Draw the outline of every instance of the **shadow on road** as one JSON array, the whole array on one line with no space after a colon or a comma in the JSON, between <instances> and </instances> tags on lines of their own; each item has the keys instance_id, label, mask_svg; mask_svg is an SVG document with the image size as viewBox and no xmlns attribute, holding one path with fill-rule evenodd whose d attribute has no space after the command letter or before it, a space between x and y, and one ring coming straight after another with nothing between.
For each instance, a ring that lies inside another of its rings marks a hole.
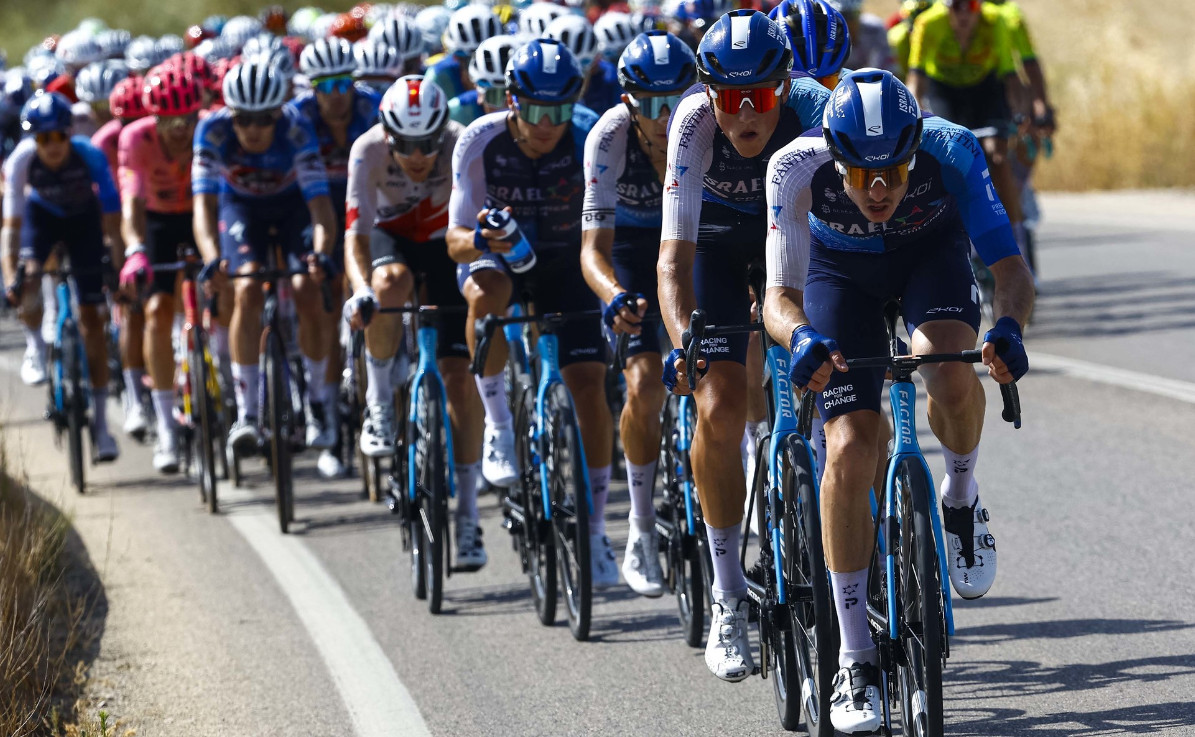
<instances>
[{"instance_id":1,"label":"shadow on road","mask_svg":"<svg viewBox=\"0 0 1195 737\"><path fill-rule=\"evenodd\" d=\"M1032 735L1036 737L1077 737L1083 734L1096 736L1154 734L1161 730L1175 730L1190 729L1195 722L1195 702L1171 702L1162 704L1140 706L1085 713L1079 712L1065 712L1041 716L1026 716L1026 712L1014 709L997 709L977 708L975 719L963 722L952 722L949 727L949 734L962 736L1005 737L1012 735Z\"/></svg>"},{"instance_id":2,"label":"shadow on road","mask_svg":"<svg viewBox=\"0 0 1195 737\"><path fill-rule=\"evenodd\" d=\"M1150 271L1043 280L1035 309L1033 333L1034 338L1055 338L1109 336L1195 328L1195 279L1179 277L1163 272Z\"/></svg>"},{"instance_id":3,"label":"shadow on road","mask_svg":"<svg viewBox=\"0 0 1195 737\"><path fill-rule=\"evenodd\" d=\"M1075 619L1037 622L1005 623L960 628L952 641L989 645L1001 642L1036 638L1059 639L1100 635L1150 634L1192 628L1195 623L1165 620L1095 619ZM1192 667L1195 672L1195 656L1192 656Z\"/></svg>"}]
</instances>

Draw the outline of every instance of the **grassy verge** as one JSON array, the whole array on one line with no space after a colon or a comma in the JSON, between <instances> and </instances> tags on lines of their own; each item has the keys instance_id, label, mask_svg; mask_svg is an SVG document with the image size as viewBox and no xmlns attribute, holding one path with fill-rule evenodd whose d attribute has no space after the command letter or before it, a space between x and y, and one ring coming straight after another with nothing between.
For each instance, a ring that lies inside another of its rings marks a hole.
<instances>
[{"instance_id":1,"label":"grassy verge","mask_svg":"<svg viewBox=\"0 0 1195 737\"><path fill-rule=\"evenodd\" d=\"M6 453L0 448L0 734L14 736L70 733L63 724L76 722L75 703L86 680L86 657L81 654L91 649L95 633L88 628L89 612L98 592L75 567L69 521L52 506L32 496L24 487L6 474ZM105 734L85 724L86 733L76 726L74 734L91 736Z\"/></svg>"}]
</instances>

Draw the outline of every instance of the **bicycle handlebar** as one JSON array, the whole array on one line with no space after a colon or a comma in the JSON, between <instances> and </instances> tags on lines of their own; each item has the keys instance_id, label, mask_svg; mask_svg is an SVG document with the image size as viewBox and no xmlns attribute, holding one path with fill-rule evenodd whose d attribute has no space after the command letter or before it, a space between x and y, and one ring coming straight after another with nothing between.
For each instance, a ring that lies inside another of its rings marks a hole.
<instances>
[{"instance_id":1,"label":"bicycle handlebar","mask_svg":"<svg viewBox=\"0 0 1195 737\"><path fill-rule=\"evenodd\" d=\"M492 314L476 320L474 326L476 345L470 369L473 373L480 376L484 368L488 354L490 339L497 328L505 325L534 323L547 332L553 332L567 322L586 318L601 317L601 310L586 310L582 311L550 313L501 317Z\"/></svg>"},{"instance_id":2,"label":"bicycle handlebar","mask_svg":"<svg viewBox=\"0 0 1195 737\"><path fill-rule=\"evenodd\" d=\"M698 354L701 343L704 339L745 333L764 332L764 326L762 322L758 322L740 325L726 326L717 326L707 325L705 312L701 308L692 312L689 326L682 334L682 348L684 352L688 386L691 391L695 389L697 375L695 369L699 358Z\"/></svg>"}]
</instances>

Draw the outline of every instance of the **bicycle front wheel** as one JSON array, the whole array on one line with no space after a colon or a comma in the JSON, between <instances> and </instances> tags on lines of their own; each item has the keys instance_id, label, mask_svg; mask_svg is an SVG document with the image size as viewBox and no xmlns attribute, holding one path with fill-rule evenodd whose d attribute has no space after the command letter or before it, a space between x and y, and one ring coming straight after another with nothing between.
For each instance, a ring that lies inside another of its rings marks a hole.
<instances>
[{"instance_id":1,"label":"bicycle front wheel","mask_svg":"<svg viewBox=\"0 0 1195 737\"><path fill-rule=\"evenodd\" d=\"M543 436L548 470L552 525L558 566L571 633L577 641L585 641L588 637L591 623L592 595L589 538L589 501L587 479L580 436L570 395L562 383L552 384L545 400Z\"/></svg>"},{"instance_id":2,"label":"bicycle front wheel","mask_svg":"<svg viewBox=\"0 0 1195 737\"><path fill-rule=\"evenodd\" d=\"M190 338L191 350L189 360L191 391L191 424L194 429L193 438L198 469L197 477L201 499L205 503L210 513L214 514L218 511L217 492L217 475L214 438L215 408L207 388L212 378L209 373L210 359L207 355L205 342L202 334L198 328L192 328Z\"/></svg>"},{"instance_id":3,"label":"bicycle front wheel","mask_svg":"<svg viewBox=\"0 0 1195 737\"><path fill-rule=\"evenodd\" d=\"M290 444L293 419L293 408L291 404L291 393L288 385L285 349L278 334L271 330L267 336L266 353L266 370L270 458L275 487L277 514L281 532L285 534L289 532L289 525L293 518L293 489L291 448Z\"/></svg>"},{"instance_id":4,"label":"bicycle front wheel","mask_svg":"<svg viewBox=\"0 0 1195 737\"><path fill-rule=\"evenodd\" d=\"M557 597L557 576L556 549L549 521L546 517L540 480L539 454L533 430L535 419L535 391L528 385L517 393L518 403L514 425L516 440L516 452L521 468L521 476L510 491L524 514L522 530L522 556L538 618L544 626L552 626L555 621Z\"/></svg>"},{"instance_id":5,"label":"bicycle front wheel","mask_svg":"<svg viewBox=\"0 0 1195 737\"><path fill-rule=\"evenodd\" d=\"M82 350L81 340L75 325L71 320L63 325L61 340L61 359L64 363L63 407L66 417L72 483L80 494L85 493L85 478L83 434L87 426L86 415L87 408L82 377Z\"/></svg>"},{"instance_id":6,"label":"bicycle front wheel","mask_svg":"<svg viewBox=\"0 0 1195 737\"><path fill-rule=\"evenodd\" d=\"M914 458L901 461L896 470L900 511L900 541L896 549L898 557L896 567L900 593L900 644L905 662L897 664L898 685L900 690L903 734L909 737L939 737L944 734L943 716L942 675L944 656L945 628L942 612L942 583L930 515L930 485L922 464Z\"/></svg>"},{"instance_id":7,"label":"bicycle front wheel","mask_svg":"<svg viewBox=\"0 0 1195 737\"><path fill-rule=\"evenodd\" d=\"M412 537L419 545L418 553L413 553L422 565L429 611L434 614L440 613L442 606L445 554L445 544L448 532L447 509L448 487L446 450L447 446L447 433L442 410L442 395L440 385L431 374L424 374L415 389L411 399L416 403L413 420L408 423L407 442L412 443L415 450L416 503L412 523L422 528Z\"/></svg>"}]
</instances>

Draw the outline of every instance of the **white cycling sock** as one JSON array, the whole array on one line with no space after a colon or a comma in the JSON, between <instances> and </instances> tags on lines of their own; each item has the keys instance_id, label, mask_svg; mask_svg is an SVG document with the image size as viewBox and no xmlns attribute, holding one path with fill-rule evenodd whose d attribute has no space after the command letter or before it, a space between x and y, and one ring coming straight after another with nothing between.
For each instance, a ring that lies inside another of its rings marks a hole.
<instances>
[{"instance_id":1,"label":"white cycling sock","mask_svg":"<svg viewBox=\"0 0 1195 737\"><path fill-rule=\"evenodd\" d=\"M973 504L978 493L978 488L973 476L978 453L978 446L967 454L957 454L942 445L942 451L947 471L941 490L943 502L948 506L954 508L962 508L969 507Z\"/></svg>"},{"instance_id":2,"label":"white cycling sock","mask_svg":"<svg viewBox=\"0 0 1195 737\"><path fill-rule=\"evenodd\" d=\"M128 368L123 370L123 374L126 387L126 391L130 393L130 397L140 398L143 388L143 378L146 372L144 369Z\"/></svg>"},{"instance_id":3,"label":"white cycling sock","mask_svg":"<svg viewBox=\"0 0 1195 737\"><path fill-rule=\"evenodd\" d=\"M322 404L325 400L325 394L327 359L314 360L304 355L303 362L307 376L307 387L308 401L313 404Z\"/></svg>"},{"instance_id":4,"label":"white cycling sock","mask_svg":"<svg viewBox=\"0 0 1195 737\"><path fill-rule=\"evenodd\" d=\"M838 614L840 634L840 666L845 666L853 662L872 662L874 658L861 658L859 654L876 650L868 626L866 612L866 602L868 569L851 572L830 572L831 584L836 610Z\"/></svg>"},{"instance_id":5,"label":"white cycling sock","mask_svg":"<svg viewBox=\"0 0 1195 737\"><path fill-rule=\"evenodd\" d=\"M477 506L478 483L481 472L481 461L475 463L454 465L455 481L455 491L457 500L456 515L458 520L470 520L476 523L480 517Z\"/></svg>"},{"instance_id":6,"label":"white cycling sock","mask_svg":"<svg viewBox=\"0 0 1195 737\"><path fill-rule=\"evenodd\" d=\"M394 393L392 379L392 369L395 359L391 357L387 359L379 359L372 356L366 348L366 377L361 377L367 382L365 396L367 406L392 403Z\"/></svg>"},{"instance_id":7,"label":"white cycling sock","mask_svg":"<svg viewBox=\"0 0 1195 737\"><path fill-rule=\"evenodd\" d=\"M238 422L246 422L250 418L256 418L258 414L259 367L258 363L248 364L231 363L231 367L234 384L234 391L238 409Z\"/></svg>"},{"instance_id":8,"label":"white cycling sock","mask_svg":"<svg viewBox=\"0 0 1195 737\"><path fill-rule=\"evenodd\" d=\"M37 350L44 359L46 353L46 342L40 328L30 328L22 322L22 329L25 337L28 351Z\"/></svg>"},{"instance_id":9,"label":"white cycling sock","mask_svg":"<svg viewBox=\"0 0 1195 737\"><path fill-rule=\"evenodd\" d=\"M174 441L175 419L173 414L174 402L174 390L155 390L151 392L151 397L157 418L159 441L169 442L173 447Z\"/></svg>"},{"instance_id":10,"label":"white cycling sock","mask_svg":"<svg viewBox=\"0 0 1195 737\"><path fill-rule=\"evenodd\" d=\"M738 524L723 528L715 528L706 523L706 530L712 558L714 579L711 585L715 599L723 599L732 596L740 598L746 594L747 584L739 560L739 548L741 540L741 532Z\"/></svg>"},{"instance_id":11,"label":"white cycling sock","mask_svg":"<svg viewBox=\"0 0 1195 737\"><path fill-rule=\"evenodd\" d=\"M502 426L510 424L513 420L506 396L504 375L500 373L493 376L485 377L475 376L475 381L485 409L486 421L489 425Z\"/></svg>"},{"instance_id":12,"label":"white cycling sock","mask_svg":"<svg viewBox=\"0 0 1195 737\"><path fill-rule=\"evenodd\" d=\"M827 446L824 420L822 418L820 412L814 410L812 417L811 434L810 441L817 458L817 469L818 479L820 483L826 465L827 453Z\"/></svg>"},{"instance_id":13,"label":"white cycling sock","mask_svg":"<svg viewBox=\"0 0 1195 737\"><path fill-rule=\"evenodd\" d=\"M211 352L219 362L229 362L229 351L228 328L218 324L213 324L208 334Z\"/></svg>"},{"instance_id":14,"label":"white cycling sock","mask_svg":"<svg viewBox=\"0 0 1195 737\"><path fill-rule=\"evenodd\" d=\"M97 433L108 433L108 428L106 416L107 410L107 401L108 391L106 387L92 387L94 427Z\"/></svg>"},{"instance_id":15,"label":"white cycling sock","mask_svg":"<svg viewBox=\"0 0 1195 737\"><path fill-rule=\"evenodd\" d=\"M631 511L631 516L643 520L647 520L654 525L655 512L652 502L654 477L656 466L656 460L640 466L627 461L626 465Z\"/></svg>"},{"instance_id":16,"label":"white cycling sock","mask_svg":"<svg viewBox=\"0 0 1195 737\"><path fill-rule=\"evenodd\" d=\"M589 467L588 472L593 510L589 520L589 535L605 534L605 523L604 514L608 498L610 480L612 469L611 464L600 467Z\"/></svg>"}]
</instances>

